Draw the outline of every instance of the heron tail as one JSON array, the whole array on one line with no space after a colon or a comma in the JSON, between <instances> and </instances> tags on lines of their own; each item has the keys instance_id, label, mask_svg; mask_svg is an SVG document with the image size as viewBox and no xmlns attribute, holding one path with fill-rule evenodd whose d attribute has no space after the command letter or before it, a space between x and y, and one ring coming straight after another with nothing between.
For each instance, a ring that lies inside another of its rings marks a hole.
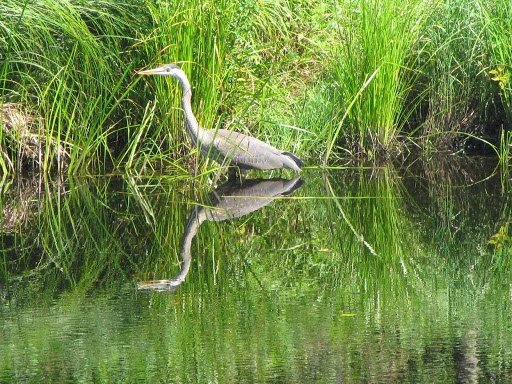
<instances>
[{"instance_id":1,"label":"heron tail","mask_svg":"<svg viewBox=\"0 0 512 384\"><path fill-rule=\"evenodd\" d=\"M289 152L282 152L282 154L287 156L291 158L299 168L302 168L304 166L304 162L296 156L293 154Z\"/></svg>"}]
</instances>

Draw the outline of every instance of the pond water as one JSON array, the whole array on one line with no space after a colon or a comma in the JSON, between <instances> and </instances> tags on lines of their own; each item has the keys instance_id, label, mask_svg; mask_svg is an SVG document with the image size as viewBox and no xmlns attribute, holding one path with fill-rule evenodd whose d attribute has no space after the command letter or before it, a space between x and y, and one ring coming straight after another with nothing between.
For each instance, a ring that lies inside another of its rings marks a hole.
<instances>
[{"instance_id":1,"label":"pond water","mask_svg":"<svg viewBox=\"0 0 512 384\"><path fill-rule=\"evenodd\" d=\"M163 175L143 176L118 175L64 180L26 179L3 185L0 272L0 382L86 383L90 382L249 383L326 383L349 382L382 383L433 383L512 382L512 253L506 233L511 216L510 179L500 173L493 160L450 157L415 161L405 165L364 168L342 167L325 171L306 170L298 181L290 173L260 174L256 176L292 180L252 181L240 186L209 187Z\"/></svg>"}]
</instances>

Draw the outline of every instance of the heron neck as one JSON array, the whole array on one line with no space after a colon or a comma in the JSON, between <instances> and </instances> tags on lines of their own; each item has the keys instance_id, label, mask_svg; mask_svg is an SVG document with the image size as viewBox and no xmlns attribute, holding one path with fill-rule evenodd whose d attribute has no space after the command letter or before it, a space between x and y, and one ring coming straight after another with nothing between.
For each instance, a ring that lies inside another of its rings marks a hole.
<instances>
[{"instance_id":1,"label":"heron neck","mask_svg":"<svg viewBox=\"0 0 512 384\"><path fill-rule=\"evenodd\" d=\"M182 106L185 123L188 132L195 145L197 142L197 138L201 129L199 126L198 122L193 113L191 103L191 99L192 93L190 84L187 78L181 78L179 79L183 94L182 97Z\"/></svg>"}]
</instances>

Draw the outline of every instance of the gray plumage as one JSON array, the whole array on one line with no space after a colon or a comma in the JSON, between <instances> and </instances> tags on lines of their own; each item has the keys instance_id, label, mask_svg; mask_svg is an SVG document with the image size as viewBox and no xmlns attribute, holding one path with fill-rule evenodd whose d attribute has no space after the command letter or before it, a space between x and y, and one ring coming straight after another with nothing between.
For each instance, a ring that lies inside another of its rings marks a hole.
<instances>
[{"instance_id":1,"label":"gray plumage","mask_svg":"<svg viewBox=\"0 0 512 384\"><path fill-rule=\"evenodd\" d=\"M287 168L299 172L304 164L300 159L291 153L279 150L251 136L223 129L213 130L206 130L200 127L193 113L191 105L191 88L188 78L181 68L173 64L167 64L158 68L137 72L141 75L149 75L172 76L179 80L182 90L182 106L185 123L188 133L194 144L198 145L202 154L217 161L219 164L236 166L242 169L252 169L265 170Z\"/></svg>"}]
</instances>

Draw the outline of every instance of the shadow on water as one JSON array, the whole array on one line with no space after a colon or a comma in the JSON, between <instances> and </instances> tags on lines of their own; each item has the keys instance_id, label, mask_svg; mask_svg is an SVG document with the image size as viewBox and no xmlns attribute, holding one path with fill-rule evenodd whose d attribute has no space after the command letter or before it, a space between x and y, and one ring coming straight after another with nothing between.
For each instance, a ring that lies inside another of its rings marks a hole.
<instances>
[{"instance_id":1,"label":"shadow on water","mask_svg":"<svg viewBox=\"0 0 512 384\"><path fill-rule=\"evenodd\" d=\"M180 249L180 253L182 260L182 265L179 273L172 280L159 280L140 282L137 289L167 290L175 291L185 279L189 271L191 260L191 249L192 241L200 226L205 220L217 222L241 217L257 210L269 204L278 197L288 196L303 185L303 180L299 178L289 179L254 179L232 180L223 184L210 193L202 205L195 206L192 210L185 228Z\"/></svg>"}]
</instances>

